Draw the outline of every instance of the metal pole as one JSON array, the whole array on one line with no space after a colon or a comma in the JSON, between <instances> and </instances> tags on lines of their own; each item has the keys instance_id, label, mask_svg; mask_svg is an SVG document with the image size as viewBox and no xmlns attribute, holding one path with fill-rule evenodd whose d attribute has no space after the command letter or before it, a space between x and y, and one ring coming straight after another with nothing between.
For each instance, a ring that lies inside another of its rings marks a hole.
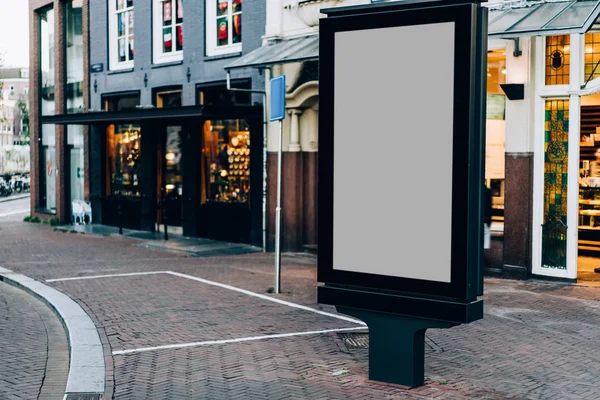
<instances>
[{"instance_id":1,"label":"metal pole","mask_svg":"<svg viewBox=\"0 0 600 400\"><path fill-rule=\"evenodd\" d=\"M282 142L283 130L282 119L279 122L279 141L278 150L277 173L277 196L276 219L276 246L275 283L274 292L279 295L280 291L281 258L281 186L282 164Z\"/></svg>"}]
</instances>

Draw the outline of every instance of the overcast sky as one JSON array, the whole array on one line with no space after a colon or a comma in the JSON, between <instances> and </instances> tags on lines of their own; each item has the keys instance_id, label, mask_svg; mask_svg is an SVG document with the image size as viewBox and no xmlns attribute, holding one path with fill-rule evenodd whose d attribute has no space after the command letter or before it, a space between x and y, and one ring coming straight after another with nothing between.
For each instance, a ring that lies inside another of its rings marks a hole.
<instances>
[{"instance_id":1,"label":"overcast sky","mask_svg":"<svg viewBox=\"0 0 600 400\"><path fill-rule=\"evenodd\" d=\"M0 0L0 58L4 57L4 65L8 66L29 67L29 41L28 0Z\"/></svg>"}]
</instances>

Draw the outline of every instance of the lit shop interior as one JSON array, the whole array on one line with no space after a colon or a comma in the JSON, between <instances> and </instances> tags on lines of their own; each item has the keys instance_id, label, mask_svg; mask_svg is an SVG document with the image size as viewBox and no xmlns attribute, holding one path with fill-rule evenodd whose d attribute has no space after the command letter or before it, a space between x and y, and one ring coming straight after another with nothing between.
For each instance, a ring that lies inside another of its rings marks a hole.
<instances>
[{"instance_id":1,"label":"lit shop interior","mask_svg":"<svg viewBox=\"0 0 600 400\"><path fill-rule=\"evenodd\" d=\"M505 145L506 127L505 114L506 96L500 85L506 83L506 49L490 50L488 54L487 87L486 132L486 167L485 172L486 184L492 191L492 223L491 230L493 236L502 236L504 227L504 188L505 166Z\"/></svg>"}]
</instances>

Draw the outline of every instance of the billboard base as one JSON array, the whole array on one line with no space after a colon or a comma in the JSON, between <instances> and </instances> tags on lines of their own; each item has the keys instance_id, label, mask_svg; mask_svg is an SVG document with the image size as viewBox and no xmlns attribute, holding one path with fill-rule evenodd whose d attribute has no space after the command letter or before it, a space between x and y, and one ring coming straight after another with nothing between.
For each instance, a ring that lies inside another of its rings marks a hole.
<instances>
[{"instance_id":1,"label":"billboard base","mask_svg":"<svg viewBox=\"0 0 600 400\"><path fill-rule=\"evenodd\" d=\"M458 324L449 322L432 320L357 309L345 307L336 307L338 312L354 317L366 323L369 329L369 380L397 384L412 388L423 386L424 382L425 333L428 328L449 328Z\"/></svg>"}]
</instances>

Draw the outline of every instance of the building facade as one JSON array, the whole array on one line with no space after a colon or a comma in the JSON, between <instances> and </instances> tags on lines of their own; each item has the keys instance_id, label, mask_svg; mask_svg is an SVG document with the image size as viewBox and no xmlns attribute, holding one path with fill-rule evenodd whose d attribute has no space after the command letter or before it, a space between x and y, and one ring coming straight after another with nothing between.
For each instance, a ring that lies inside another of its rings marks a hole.
<instances>
[{"instance_id":1,"label":"building facade","mask_svg":"<svg viewBox=\"0 0 600 400\"><path fill-rule=\"evenodd\" d=\"M597 19L600 12L599 3L592 1L567 1L558 3L504 2L490 7L488 48L503 72L502 90L506 95L503 121L488 121L488 137L505 132L505 177L502 189L504 208L504 241L502 266L494 272L503 276L526 278L531 276L571 281L597 280L600 275L593 270L597 267L600 245L596 218L599 212L598 179L600 172L596 167L600 154L596 131L600 132L600 121L595 117L600 105L600 52Z\"/></svg>"},{"instance_id":2,"label":"building facade","mask_svg":"<svg viewBox=\"0 0 600 400\"><path fill-rule=\"evenodd\" d=\"M28 126L27 121L29 89L29 70L22 68L0 68L0 146L13 145L23 145L28 144Z\"/></svg>"},{"instance_id":3,"label":"building facade","mask_svg":"<svg viewBox=\"0 0 600 400\"><path fill-rule=\"evenodd\" d=\"M93 222L151 231L162 230L166 223L170 232L262 245L263 227L263 116L261 92L264 86L264 77L254 70L234 75L229 83L238 91L228 91L224 65L259 46L265 25L264 4L252 2L247 6L239 0L215 2L185 2L178 0L140 2L116 1L58 1L32 8L35 32L41 57L32 69L41 88L35 96L40 111L35 132L41 143L36 153L39 166L34 210L39 213L54 214L62 221L68 221L73 200L91 201ZM72 19L70 9L82 10Z\"/></svg>"}]
</instances>

